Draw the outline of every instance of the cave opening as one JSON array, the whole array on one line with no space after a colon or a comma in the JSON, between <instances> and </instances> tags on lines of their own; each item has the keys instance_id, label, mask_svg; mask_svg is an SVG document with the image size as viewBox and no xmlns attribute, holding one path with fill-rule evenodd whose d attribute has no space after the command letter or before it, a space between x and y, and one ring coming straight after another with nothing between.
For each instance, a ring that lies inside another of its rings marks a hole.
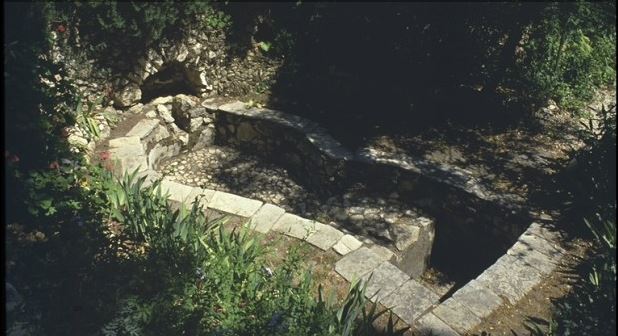
<instances>
[{"instance_id":1,"label":"cave opening","mask_svg":"<svg viewBox=\"0 0 618 336\"><path fill-rule=\"evenodd\" d=\"M145 79L141 86L142 96L142 103L147 103L158 97L167 96L173 96L178 94L199 95L199 91L192 77L196 77L196 74L192 74L190 69L189 69L180 62L170 62L170 63L163 65L159 71Z\"/></svg>"}]
</instances>

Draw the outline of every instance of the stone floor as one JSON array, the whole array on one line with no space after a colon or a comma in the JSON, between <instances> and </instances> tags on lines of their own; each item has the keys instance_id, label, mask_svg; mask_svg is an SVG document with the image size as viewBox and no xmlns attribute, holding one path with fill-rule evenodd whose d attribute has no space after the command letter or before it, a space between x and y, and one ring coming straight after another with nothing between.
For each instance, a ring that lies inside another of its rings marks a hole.
<instances>
[{"instance_id":1,"label":"stone floor","mask_svg":"<svg viewBox=\"0 0 618 336\"><path fill-rule=\"evenodd\" d=\"M422 215L420 211L401 202L398 194L382 195L371 194L360 184L353 185L344 190L338 195L326 198L311 191L291 178L286 169L266 162L257 156L242 152L235 148L224 146L211 146L201 150L186 152L162 163L158 170L174 181L193 186L223 191L277 205L289 212L307 218L311 218L356 233L368 233L375 239L387 244L393 241L392 233L389 229L392 225L406 221L412 221Z\"/></svg>"}]
</instances>

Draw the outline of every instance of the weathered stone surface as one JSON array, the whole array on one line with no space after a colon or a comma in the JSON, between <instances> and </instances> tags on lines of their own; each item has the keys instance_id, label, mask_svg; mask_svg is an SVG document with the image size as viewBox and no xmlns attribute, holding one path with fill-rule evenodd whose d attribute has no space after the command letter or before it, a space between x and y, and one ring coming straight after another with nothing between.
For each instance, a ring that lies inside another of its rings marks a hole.
<instances>
[{"instance_id":1,"label":"weathered stone surface","mask_svg":"<svg viewBox=\"0 0 618 336\"><path fill-rule=\"evenodd\" d=\"M156 169L161 161L167 158L172 157L176 155L180 152L180 144L174 144L167 146L163 146L157 143L150 151L148 154L148 164L151 169Z\"/></svg>"},{"instance_id":2,"label":"weathered stone surface","mask_svg":"<svg viewBox=\"0 0 618 336\"><path fill-rule=\"evenodd\" d=\"M323 250L327 250L329 249L342 238L344 234L340 231L328 225L326 225L316 222L315 224L316 232L315 232L307 237L306 241L311 244Z\"/></svg>"},{"instance_id":3,"label":"weathered stone surface","mask_svg":"<svg viewBox=\"0 0 618 336\"><path fill-rule=\"evenodd\" d=\"M371 251L379 256L383 260L387 261L391 261L395 255L392 251L387 248L383 246L377 245L373 245L369 247L370 251Z\"/></svg>"},{"instance_id":4,"label":"weathered stone surface","mask_svg":"<svg viewBox=\"0 0 618 336\"><path fill-rule=\"evenodd\" d=\"M86 147L88 144L88 140L82 137L75 134L70 134L67 140L69 144L80 147Z\"/></svg>"},{"instance_id":5,"label":"weathered stone surface","mask_svg":"<svg viewBox=\"0 0 618 336\"><path fill-rule=\"evenodd\" d=\"M285 212L285 210L277 206L270 204L264 204L250 220L248 223L249 228L251 229L265 234L270 231L276 222Z\"/></svg>"},{"instance_id":6,"label":"weathered stone surface","mask_svg":"<svg viewBox=\"0 0 618 336\"><path fill-rule=\"evenodd\" d=\"M373 302L387 296L402 285L409 279L408 275L404 273L395 266L389 262L383 262L371 272L362 277L363 281L369 281L366 290L366 297L368 298Z\"/></svg>"},{"instance_id":7,"label":"weathered stone surface","mask_svg":"<svg viewBox=\"0 0 618 336\"><path fill-rule=\"evenodd\" d=\"M418 333L418 336L462 336L458 333L432 313L431 312L419 318L414 326L415 331Z\"/></svg>"},{"instance_id":8,"label":"weathered stone surface","mask_svg":"<svg viewBox=\"0 0 618 336\"><path fill-rule=\"evenodd\" d=\"M496 309L503 304L502 299L494 293L481 285L476 280L472 280L453 294L453 298L466 307L472 313L480 318L485 318Z\"/></svg>"},{"instance_id":9,"label":"weathered stone surface","mask_svg":"<svg viewBox=\"0 0 618 336\"><path fill-rule=\"evenodd\" d=\"M127 137L131 137L135 136L141 139L145 138L149 135L157 128L159 124L159 120L155 119L145 119L138 122L126 135Z\"/></svg>"},{"instance_id":10,"label":"weathered stone surface","mask_svg":"<svg viewBox=\"0 0 618 336\"><path fill-rule=\"evenodd\" d=\"M172 116L171 112L169 110L165 105L161 104L160 104L156 107L158 115L167 123L173 123L175 120Z\"/></svg>"},{"instance_id":11,"label":"weathered stone surface","mask_svg":"<svg viewBox=\"0 0 618 336\"><path fill-rule=\"evenodd\" d=\"M114 105L117 107L124 108L129 107L138 103L141 99L141 91L139 86L135 84L130 84L115 92L113 98Z\"/></svg>"},{"instance_id":12,"label":"weathered stone surface","mask_svg":"<svg viewBox=\"0 0 618 336\"><path fill-rule=\"evenodd\" d=\"M419 217L412 220L397 223L392 230L397 233L395 238L396 246L401 252L398 253L395 264L404 272L414 278L419 278L427 268L431 254L435 233L434 222L428 218L424 217ZM405 231L405 234L400 233Z\"/></svg>"},{"instance_id":13,"label":"weathered stone surface","mask_svg":"<svg viewBox=\"0 0 618 336\"><path fill-rule=\"evenodd\" d=\"M240 196L219 191L217 191L208 205L209 208L236 215L243 217L250 217L256 213L263 203L259 201L246 198Z\"/></svg>"},{"instance_id":14,"label":"weathered stone surface","mask_svg":"<svg viewBox=\"0 0 618 336\"><path fill-rule=\"evenodd\" d=\"M449 298L436 307L432 312L433 314L450 326L458 332L463 334L475 327L481 322L480 318L471 312L454 298Z\"/></svg>"},{"instance_id":15,"label":"weathered stone surface","mask_svg":"<svg viewBox=\"0 0 618 336\"><path fill-rule=\"evenodd\" d=\"M137 169L140 170L148 170L148 164L144 149L141 143L136 144L126 143L118 147L113 147L109 150L111 159L114 164L114 171L118 176L122 176L127 172L131 173Z\"/></svg>"},{"instance_id":16,"label":"weathered stone surface","mask_svg":"<svg viewBox=\"0 0 618 336\"><path fill-rule=\"evenodd\" d=\"M161 183L161 192L164 194L169 194L169 199L181 203L185 203L187 199L192 192L193 191L193 187L181 184L173 181L169 181L168 179L163 179Z\"/></svg>"},{"instance_id":17,"label":"weathered stone surface","mask_svg":"<svg viewBox=\"0 0 618 336\"><path fill-rule=\"evenodd\" d=\"M134 137L121 137L113 139L110 139L108 143L110 148L117 148L127 146L135 145L139 145L141 146L140 138L136 136L132 136Z\"/></svg>"},{"instance_id":18,"label":"weathered stone surface","mask_svg":"<svg viewBox=\"0 0 618 336\"><path fill-rule=\"evenodd\" d=\"M215 194L215 190L199 188L200 187L193 187L191 191L187 197L184 202L187 205L192 206L194 201L199 200L199 203L202 207L205 210Z\"/></svg>"},{"instance_id":19,"label":"weathered stone surface","mask_svg":"<svg viewBox=\"0 0 618 336\"><path fill-rule=\"evenodd\" d=\"M541 273L546 275L550 273L558 266L558 262L562 256L561 254L555 254L551 256L548 256L533 249L528 245L518 241L507 251L507 254L512 255L526 265L535 269Z\"/></svg>"},{"instance_id":20,"label":"weathered stone surface","mask_svg":"<svg viewBox=\"0 0 618 336\"><path fill-rule=\"evenodd\" d=\"M346 254L359 248L362 246L362 242L361 242L353 236L348 234L344 234L340 239L333 247L336 252L341 255L346 255Z\"/></svg>"},{"instance_id":21,"label":"weathered stone surface","mask_svg":"<svg viewBox=\"0 0 618 336\"><path fill-rule=\"evenodd\" d=\"M258 136L258 134L253 127L247 122L244 122L240 123L236 130L237 136L239 140L244 141L248 141L252 140Z\"/></svg>"},{"instance_id":22,"label":"weathered stone surface","mask_svg":"<svg viewBox=\"0 0 618 336\"><path fill-rule=\"evenodd\" d=\"M553 228L548 225L542 224L537 222L533 222L528 228L525 233L533 234L546 240L552 242L557 242L561 240L562 236L560 232Z\"/></svg>"},{"instance_id":23,"label":"weathered stone surface","mask_svg":"<svg viewBox=\"0 0 618 336\"><path fill-rule=\"evenodd\" d=\"M280 217L272 228L274 230L299 239L304 239L316 231L316 222L292 214L286 213Z\"/></svg>"},{"instance_id":24,"label":"weathered stone surface","mask_svg":"<svg viewBox=\"0 0 618 336\"><path fill-rule=\"evenodd\" d=\"M362 247L349 253L341 259L335 264L335 271L348 281L359 279L364 275L370 272L378 266L382 261L380 257L371 252L368 248Z\"/></svg>"},{"instance_id":25,"label":"weathered stone surface","mask_svg":"<svg viewBox=\"0 0 618 336\"><path fill-rule=\"evenodd\" d=\"M150 186L155 181L161 178L162 176L160 173L154 170L150 169L147 170L138 172L139 173L135 176L138 178L146 177L144 181L143 186L146 187Z\"/></svg>"},{"instance_id":26,"label":"weathered stone surface","mask_svg":"<svg viewBox=\"0 0 618 336\"><path fill-rule=\"evenodd\" d=\"M411 325L422 315L440 301L439 300L439 296L424 286L414 279L410 279L400 287L389 295L379 300L380 303L387 307L392 307L393 312L399 316L404 321L408 324Z\"/></svg>"},{"instance_id":27,"label":"weathered stone surface","mask_svg":"<svg viewBox=\"0 0 618 336\"><path fill-rule=\"evenodd\" d=\"M208 127L206 127L206 128L202 130L194 146L193 145L193 150L197 150L214 144L215 140L215 132L214 128Z\"/></svg>"},{"instance_id":28,"label":"weathered stone surface","mask_svg":"<svg viewBox=\"0 0 618 336\"><path fill-rule=\"evenodd\" d=\"M396 247L399 251L403 251L418 241L420 233L420 229L418 226L410 225L395 225L392 230L393 232Z\"/></svg>"},{"instance_id":29,"label":"weathered stone surface","mask_svg":"<svg viewBox=\"0 0 618 336\"><path fill-rule=\"evenodd\" d=\"M172 103L174 97L172 96L167 96L163 97L158 97L149 103L152 105L157 105L157 109L158 107L158 105L162 105Z\"/></svg>"},{"instance_id":30,"label":"weathered stone surface","mask_svg":"<svg viewBox=\"0 0 618 336\"><path fill-rule=\"evenodd\" d=\"M189 96L183 94L179 94L179 95L174 96L172 101L173 107L173 113L180 112L188 112L189 110L197 105L197 101L193 98Z\"/></svg>"},{"instance_id":31,"label":"weathered stone surface","mask_svg":"<svg viewBox=\"0 0 618 336\"><path fill-rule=\"evenodd\" d=\"M487 269L476 279L480 285L491 290L493 292L506 298L512 305L520 300L525 294L542 280L541 274L535 269L524 264L515 257L507 254L498 259L499 260Z\"/></svg>"},{"instance_id":32,"label":"weathered stone surface","mask_svg":"<svg viewBox=\"0 0 618 336\"><path fill-rule=\"evenodd\" d=\"M531 233L525 232L519 237L518 242L524 245L528 248L553 258L558 257L566 252L556 244Z\"/></svg>"}]
</instances>

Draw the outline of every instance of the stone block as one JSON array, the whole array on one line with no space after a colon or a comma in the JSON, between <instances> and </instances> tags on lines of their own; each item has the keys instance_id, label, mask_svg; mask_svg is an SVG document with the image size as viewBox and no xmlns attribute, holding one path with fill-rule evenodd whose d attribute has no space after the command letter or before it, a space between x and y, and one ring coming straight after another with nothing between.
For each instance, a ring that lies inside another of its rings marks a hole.
<instances>
[{"instance_id":1,"label":"stone block","mask_svg":"<svg viewBox=\"0 0 618 336\"><path fill-rule=\"evenodd\" d=\"M498 259L498 261L488 268L476 279L481 286L489 289L496 294L505 297L512 305L518 301L535 286L541 282L542 278L541 274L535 269L524 264L515 257L507 254Z\"/></svg>"},{"instance_id":2,"label":"stone block","mask_svg":"<svg viewBox=\"0 0 618 336\"><path fill-rule=\"evenodd\" d=\"M248 222L248 225L250 229L260 232L265 234L269 232L276 222L285 212L285 210L277 206L270 204L264 204L257 212Z\"/></svg>"},{"instance_id":3,"label":"stone block","mask_svg":"<svg viewBox=\"0 0 618 336\"><path fill-rule=\"evenodd\" d=\"M145 138L152 133L159 124L159 120L155 119L143 119L138 122L125 136L130 137L136 136L143 140Z\"/></svg>"},{"instance_id":4,"label":"stone block","mask_svg":"<svg viewBox=\"0 0 618 336\"><path fill-rule=\"evenodd\" d=\"M185 203L189 196L193 192L193 187L178 183L167 179L163 179L161 183L161 192L164 194L169 194L169 199L176 202Z\"/></svg>"},{"instance_id":5,"label":"stone block","mask_svg":"<svg viewBox=\"0 0 618 336\"><path fill-rule=\"evenodd\" d=\"M362 281L368 281L365 296L374 302L387 296L409 280L409 276L401 271L396 266L385 260L371 272L362 277Z\"/></svg>"},{"instance_id":6,"label":"stone block","mask_svg":"<svg viewBox=\"0 0 618 336\"><path fill-rule=\"evenodd\" d=\"M207 207L227 213L244 217L250 217L257 212L263 203L259 201L242 197L237 195L226 193L221 191L217 191L212 198Z\"/></svg>"},{"instance_id":7,"label":"stone block","mask_svg":"<svg viewBox=\"0 0 618 336\"><path fill-rule=\"evenodd\" d=\"M370 251L371 251L379 256L384 260L387 261L391 261L395 255L391 250L383 246L377 245L373 245L369 247Z\"/></svg>"},{"instance_id":8,"label":"stone block","mask_svg":"<svg viewBox=\"0 0 618 336\"><path fill-rule=\"evenodd\" d=\"M207 210L206 209L209 203L212 199L215 193L215 190L199 188L200 187L193 187L191 191L183 203L185 203L188 207L192 206L194 201L199 200L199 204L201 205L203 210Z\"/></svg>"},{"instance_id":9,"label":"stone block","mask_svg":"<svg viewBox=\"0 0 618 336\"><path fill-rule=\"evenodd\" d=\"M563 249L554 242L549 241L534 234L528 232L524 232L519 238L518 241L527 247L531 249L546 255L553 258L557 257L565 253L564 249Z\"/></svg>"},{"instance_id":10,"label":"stone block","mask_svg":"<svg viewBox=\"0 0 618 336\"><path fill-rule=\"evenodd\" d=\"M395 241L396 246L400 252L398 252L395 264L402 270L413 278L419 278L425 271L428 265L432 250L435 233L434 221L424 217L420 217L407 220L400 219L391 229L396 235Z\"/></svg>"},{"instance_id":11,"label":"stone block","mask_svg":"<svg viewBox=\"0 0 618 336\"><path fill-rule=\"evenodd\" d=\"M277 221L272 228L273 230L287 235L295 238L302 239L306 239L310 235L316 231L316 222L301 217L293 214L285 213Z\"/></svg>"},{"instance_id":12,"label":"stone block","mask_svg":"<svg viewBox=\"0 0 618 336\"><path fill-rule=\"evenodd\" d=\"M348 234L344 234L341 238L333 247L336 252L341 255L346 255L346 254L359 248L362 246L362 242L361 242L353 236Z\"/></svg>"},{"instance_id":13,"label":"stone block","mask_svg":"<svg viewBox=\"0 0 618 336\"><path fill-rule=\"evenodd\" d=\"M514 256L524 264L537 270L542 274L547 275L553 271L558 266L558 262L561 258L562 254L556 254L549 256L541 253L533 249L527 244L517 241L507 252L507 254Z\"/></svg>"},{"instance_id":14,"label":"stone block","mask_svg":"<svg viewBox=\"0 0 618 336\"><path fill-rule=\"evenodd\" d=\"M414 329L417 333L414 335L423 336L462 336L437 317L431 312L419 318L414 326Z\"/></svg>"},{"instance_id":15,"label":"stone block","mask_svg":"<svg viewBox=\"0 0 618 336\"><path fill-rule=\"evenodd\" d=\"M367 247L362 247L349 253L341 259L335 264L335 271L350 282L356 279L360 279L364 275L370 272L378 266L383 261L380 257L370 251Z\"/></svg>"},{"instance_id":16,"label":"stone block","mask_svg":"<svg viewBox=\"0 0 618 336\"><path fill-rule=\"evenodd\" d=\"M315 232L307 237L306 241L311 244L323 250L327 250L334 246L344 235L342 232L331 226L316 222L315 224L316 232Z\"/></svg>"},{"instance_id":17,"label":"stone block","mask_svg":"<svg viewBox=\"0 0 618 336\"><path fill-rule=\"evenodd\" d=\"M466 307L472 313L480 318L485 318L496 309L503 304L503 300L497 295L488 289L479 284L476 280L472 280L453 294L453 298Z\"/></svg>"},{"instance_id":18,"label":"stone block","mask_svg":"<svg viewBox=\"0 0 618 336\"><path fill-rule=\"evenodd\" d=\"M119 147L114 147L109 150L111 159L114 164L114 172L117 176L121 176L125 174L134 172L136 169L140 171L148 170L147 156L141 143L137 144L126 144Z\"/></svg>"},{"instance_id":19,"label":"stone block","mask_svg":"<svg viewBox=\"0 0 618 336\"><path fill-rule=\"evenodd\" d=\"M396 314L405 322L409 325L413 325L416 320L438 303L440 297L429 289L413 279L407 281L400 287L389 295L379 300L380 303L387 307L392 308L392 311Z\"/></svg>"},{"instance_id":20,"label":"stone block","mask_svg":"<svg viewBox=\"0 0 618 336\"><path fill-rule=\"evenodd\" d=\"M464 334L482 322L480 318L471 312L454 298L449 298L433 309L432 313L459 333Z\"/></svg>"},{"instance_id":21,"label":"stone block","mask_svg":"<svg viewBox=\"0 0 618 336\"><path fill-rule=\"evenodd\" d=\"M113 139L110 139L108 143L110 148L118 148L126 146L136 145L140 145L141 146L140 138L136 136L132 136L134 137L121 137Z\"/></svg>"}]
</instances>

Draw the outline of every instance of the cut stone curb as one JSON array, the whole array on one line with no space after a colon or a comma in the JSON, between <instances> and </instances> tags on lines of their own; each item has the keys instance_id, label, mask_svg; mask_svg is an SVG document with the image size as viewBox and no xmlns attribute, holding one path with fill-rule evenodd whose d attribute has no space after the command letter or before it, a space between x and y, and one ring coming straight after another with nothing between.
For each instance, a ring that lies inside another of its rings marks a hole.
<instances>
[{"instance_id":1,"label":"cut stone curb","mask_svg":"<svg viewBox=\"0 0 618 336\"><path fill-rule=\"evenodd\" d=\"M118 177L127 173L131 173L137 169L139 171L144 171L148 170L147 158L143 147L141 143L137 144L125 144L120 147L110 148L110 155L112 162L116 162L119 164L114 166L114 171Z\"/></svg>"},{"instance_id":2,"label":"cut stone curb","mask_svg":"<svg viewBox=\"0 0 618 336\"><path fill-rule=\"evenodd\" d=\"M481 323L481 319L471 312L454 298L449 298L434 309L432 313L458 332L463 334L470 330Z\"/></svg>"},{"instance_id":3,"label":"cut stone curb","mask_svg":"<svg viewBox=\"0 0 618 336\"><path fill-rule=\"evenodd\" d=\"M341 255L345 255L352 251L356 250L362 246L362 242L361 242L353 236L346 233L333 247L336 252Z\"/></svg>"},{"instance_id":4,"label":"cut stone curb","mask_svg":"<svg viewBox=\"0 0 618 336\"><path fill-rule=\"evenodd\" d=\"M138 122L126 135L128 137L136 136L143 139L150 135L159 124L159 119L143 119Z\"/></svg>"},{"instance_id":5,"label":"cut stone curb","mask_svg":"<svg viewBox=\"0 0 618 336\"><path fill-rule=\"evenodd\" d=\"M484 287L475 280L472 280L453 294L452 298L455 299L467 308L472 313L480 318L484 318L491 314L496 309L503 304L503 300L497 295L488 289Z\"/></svg>"},{"instance_id":6,"label":"cut stone curb","mask_svg":"<svg viewBox=\"0 0 618 336\"><path fill-rule=\"evenodd\" d=\"M416 320L435 305L438 303L440 297L414 279L410 279L400 287L389 295L379 300L380 303L387 307L392 309L393 312L409 325L413 325Z\"/></svg>"},{"instance_id":7,"label":"cut stone curb","mask_svg":"<svg viewBox=\"0 0 618 336\"><path fill-rule=\"evenodd\" d=\"M518 241L525 245L529 248L537 251L550 257L557 257L562 255L566 252L560 247L554 243L529 232L525 232L519 237Z\"/></svg>"},{"instance_id":8,"label":"cut stone curb","mask_svg":"<svg viewBox=\"0 0 618 336\"><path fill-rule=\"evenodd\" d=\"M518 241L507 251L507 254L512 255L522 262L543 274L547 275L553 271L558 266L558 262L561 258L561 255L557 254L553 256L548 256L530 248L528 245Z\"/></svg>"},{"instance_id":9,"label":"cut stone curb","mask_svg":"<svg viewBox=\"0 0 618 336\"><path fill-rule=\"evenodd\" d=\"M369 247L370 251L371 251L379 256L383 260L387 261L391 261L395 255L392 251L387 248L383 246L377 245L371 245L373 246Z\"/></svg>"},{"instance_id":10,"label":"cut stone curb","mask_svg":"<svg viewBox=\"0 0 618 336\"><path fill-rule=\"evenodd\" d=\"M316 227L316 222L288 213L283 214L273 226L272 230L276 231L295 238L303 240L315 231Z\"/></svg>"},{"instance_id":11,"label":"cut stone curb","mask_svg":"<svg viewBox=\"0 0 618 336\"><path fill-rule=\"evenodd\" d=\"M419 332L418 336L462 336L437 317L431 312L419 318L414 327L418 334Z\"/></svg>"},{"instance_id":12,"label":"cut stone curb","mask_svg":"<svg viewBox=\"0 0 618 336\"><path fill-rule=\"evenodd\" d=\"M256 213L263 203L260 201L255 200L224 192L220 191L216 191L213 196L208 205L208 208L243 217L250 217Z\"/></svg>"},{"instance_id":13,"label":"cut stone curb","mask_svg":"<svg viewBox=\"0 0 618 336\"><path fill-rule=\"evenodd\" d=\"M161 183L161 190L162 194L169 194L169 199L176 202L185 203L188 198L193 191L193 187L185 185L172 181L165 179L163 179Z\"/></svg>"},{"instance_id":14,"label":"cut stone curb","mask_svg":"<svg viewBox=\"0 0 618 336\"><path fill-rule=\"evenodd\" d=\"M200 199L199 204L203 207L204 211L208 206L209 203L215 194L215 190L199 188L200 187L193 187L191 192L184 201L187 205L191 206L194 201L199 198Z\"/></svg>"},{"instance_id":15,"label":"cut stone curb","mask_svg":"<svg viewBox=\"0 0 618 336\"><path fill-rule=\"evenodd\" d=\"M387 296L406 282L410 277L388 261L384 261L371 272L362 277L362 281L368 281L365 296L374 302Z\"/></svg>"},{"instance_id":16,"label":"cut stone curb","mask_svg":"<svg viewBox=\"0 0 618 336\"><path fill-rule=\"evenodd\" d=\"M133 136L129 137L121 137L113 139L110 139L108 143L110 148L120 148L126 146L137 145L141 145L140 138L136 136Z\"/></svg>"},{"instance_id":17,"label":"cut stone curb","mask_svg":"<svg viewBox=\"0 0 618 336\"><path fill-rule=\"evenodd\" d=\"M513 256L505 254L495 263L487 269L476 279L479 284L495 293L504 297L513 305L522 298L528 291L541 282L542 276L537 270L526 265Z\"/></svg>"},{"instance_id":18,"label":"cut stone curb","mask_svg":"<svg viewBox=\"0 0 618 336\"><path fill-rule=\"evenodd\" d=\"M316 222L315 227L317 231L307 237L306 241L311 244L323 250L327 250L329 249L342 238L344 234L340 231L328 225Z\"/></svg>"},{"instance_id":19,"label":"cut stone curb","mask_svg":"<svg viewBox=\"0 0 618 336\"><path fill-rule=\"evenodd\" d=\"M250 229L265 234L269 232L272 228L276 222L285 212L285 210L277 206L270 204L264 204L250 220L247 224Z\"/></svg>"},{"instance_id":20,"label":"cut stone curb","mask_svg":"<svg viewBox=\"0 0 618 336\"><path fill-rule=\"evenodd\" d=\"M375 269L383 260L377 255L373 253L366 247L362 247L352 252L351 252L341 259L335 264L335 271L348 281L351 282L358 279Z\"/></svg>"}]
</instances>

